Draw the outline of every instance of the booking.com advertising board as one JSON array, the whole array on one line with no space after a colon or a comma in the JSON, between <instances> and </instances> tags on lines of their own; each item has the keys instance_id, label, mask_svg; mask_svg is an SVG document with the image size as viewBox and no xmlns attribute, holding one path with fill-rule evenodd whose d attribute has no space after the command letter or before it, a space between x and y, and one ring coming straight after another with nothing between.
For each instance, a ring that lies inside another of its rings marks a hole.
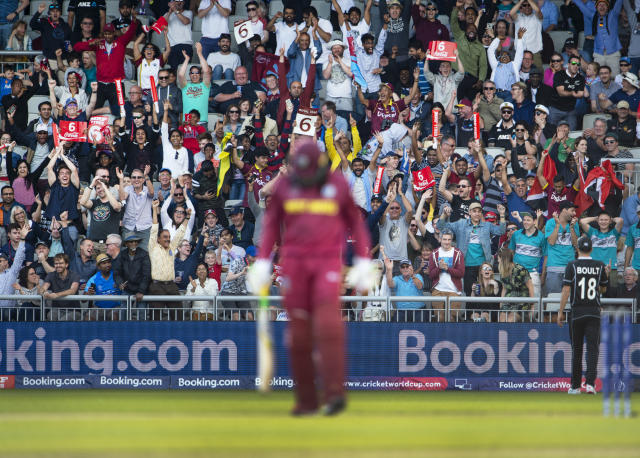
<instances>
[{"instance_id":1,"label":"booking.com advertising board","mask_svg":"<svg viewBox=\"0 0 640 458\"><path fill-rule=\"evenodd\" d=\"M0 323L0 389L42 388L253 389L256 385L256 343L254 323L160 322L116 322L48 323ZM513 391L566 391L569 387L571 351L567 326L560 328L554 324L435 324L349 323L348 328L348 371L347 388L351 390L490 390ZM276 356L276 374L270 382L274 389L291 389L293 385L289 372L285 344L286 323L278 322L273 324ZM636 386L640 386L640 325L633 325L632 345L624 352L624 361L629 367Z\"/></svg>"}]
</instances>

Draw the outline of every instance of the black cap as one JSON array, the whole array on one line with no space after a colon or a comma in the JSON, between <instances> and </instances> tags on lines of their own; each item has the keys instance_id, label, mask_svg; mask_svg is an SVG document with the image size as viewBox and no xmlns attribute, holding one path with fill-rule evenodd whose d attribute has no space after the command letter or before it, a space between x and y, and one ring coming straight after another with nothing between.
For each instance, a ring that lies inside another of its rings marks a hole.
<instances>
[{"instance_id":1,"label":"black cap","mask_svg":"<svg viewBox=\"0 0 640 458\"><path fill-rule=\"evenodd\" d=\"M568 200L563 200L559 205L560 210L562 210L572 208L576 208L576 206L572 201Z\"/></svg>"},{"instance_id":2,"label":"black cap","mask_svg":"<svg viewBox=\"0 0 640 458\"><path fill-rule=\"evenodd\" d=\"M592 242L589 236L585 235L584 235L579 238L577 242L579 251L584 253L588 253L592 251Z\"/></svg>"}]
</instances>

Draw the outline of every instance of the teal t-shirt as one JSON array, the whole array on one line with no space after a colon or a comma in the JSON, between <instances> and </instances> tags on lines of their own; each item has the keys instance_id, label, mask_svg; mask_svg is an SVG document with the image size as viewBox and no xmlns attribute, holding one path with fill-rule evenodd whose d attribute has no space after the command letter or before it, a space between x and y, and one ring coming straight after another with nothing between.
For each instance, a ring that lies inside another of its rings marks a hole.
<instances>
[{"instance_id":1,"label":"teal t-shirt","mask_svg":"<svg viewBox=\"0 0 640 458\"><path fill-rule=\"evenodd\" d=\"M626 238L625 245L628 247L634 247L632 262L632 267L637 270L640 269L640 229L637 224L633 224L635 225L630 226Z\"/></svg>"},{"instance_id":2,"label":"teal t-shirt","mask_svg":"<svg viewBox=\"0 0 640 458\"><path fill-rule=\"evenodd\" d=\"M555 244L551 244L547 242L547 267L561 267L564 269L569 262L575 260L575 253L572 241L570 227L570 223L568 223L559 229L558 236ZM547 240L554 230L556 225L554 218L547 221L545 228L545 236ZM579 235L580 234L577 222L574 226L575 233Z\"/></svg>"},{"instance_id":3,"label":"teal t-shirt","mask_svg":"<svg viewBox=\"0 0 640 458\"><path fill-rule=\"evenodd\" d=\"M485 262L485 258L484 253L479 236L478 236L476 227L474 227L470 235L469 242L465 256L465 266L478 266Z\"/></svg>"},{"instance_id":4,"label":"teal t-shirt","mask_svg":"<svg viewBox=\"0 0 640 458\"><path fill-rule=\"evenodd\" d=\"M205 85L202 81L201 83L187 83L182 89L183 113L188 114L191 110L196 109L200 114L200 121L205 123L208 119L208 107L210 91L210 88Z\"/></svg>"},{"instance_id":5,"label":"teal t-shirt","mask_svg":"<svg viewBox=\"0 0 640 458\"><path fill-rule=\"evenodd\" d=\"M514 251L514 263L522 265L527 271L531 272L538 269L545 250L546 239L543 233L536 229L534 233L530 236L525 233L524 228L515 232L512 236L510 241L509 248Z\"/></svg>"},{"instance_id":6,"label":"teal t-shirt","mask_svg":"<svg viewBox=\"0 0 640 458\"><path fill-rule=\"evenodd\" d=\"M617 269L617 244L620 234L615 228L605 233L591 226L587 234L591 238L593 249L591 256L592 258L600 261L607 265L611 262L611 269Z\"/></svg>"}]
</instances>

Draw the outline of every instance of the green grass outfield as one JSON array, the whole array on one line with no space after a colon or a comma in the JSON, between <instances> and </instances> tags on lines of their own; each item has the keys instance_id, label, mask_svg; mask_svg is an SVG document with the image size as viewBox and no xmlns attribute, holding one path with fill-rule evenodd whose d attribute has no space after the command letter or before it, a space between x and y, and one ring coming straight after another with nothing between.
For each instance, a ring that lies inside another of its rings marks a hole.
<instances>
[{"instance_id":1,"label":"green grass outfield","mask_svg":"<svg viewBox=\"0 0 640 458\"><path fill-rule=\"evenodd\" d=\"M573 458L588 456L640 456L640 419L603 419L601 396L571 396L561 393L435 392L350 392L348 411L337 417L292 418L287 415L293 401L291 392L277 392L262 396L254 392L208 391L12 390L0 392L0 453L1 457L26 456L86 457L172 456L179 457L221 456L282 457L357 457L467 456L516 457L569 456ZM632 401L640 402L637 393Z\"/></svg>"}]
</instances>

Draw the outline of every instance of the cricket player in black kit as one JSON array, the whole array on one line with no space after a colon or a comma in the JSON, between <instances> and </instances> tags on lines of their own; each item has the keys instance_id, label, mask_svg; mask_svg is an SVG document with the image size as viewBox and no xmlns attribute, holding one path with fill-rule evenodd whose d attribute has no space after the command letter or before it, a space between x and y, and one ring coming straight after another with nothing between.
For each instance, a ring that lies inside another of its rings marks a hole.
<instances>
[{"instance_id":1,"label":"cricket player in black kit","mask_svg":"<svg viewBox=\"0 0 640 458\"><path fill-rule=\"evenodd\" d=\"M562 292L557 320L559 326L563 326L563 311L570 296L571 300L571 310L569 320L569 328L572 347L572 364L571 387L568 391L569 394L580 394L581 390L583 345L585 337L587 350L586 359L586 383L585 390L587 394L595 394L595 381L597 373L597 365L599 353L600 325L600 294L608 284L608 275L604 263L591 258L592 243L589 237L585 235L577 240L579 257L575 260L570 262L565 269Z\"/></svg>"}]
</instances>

